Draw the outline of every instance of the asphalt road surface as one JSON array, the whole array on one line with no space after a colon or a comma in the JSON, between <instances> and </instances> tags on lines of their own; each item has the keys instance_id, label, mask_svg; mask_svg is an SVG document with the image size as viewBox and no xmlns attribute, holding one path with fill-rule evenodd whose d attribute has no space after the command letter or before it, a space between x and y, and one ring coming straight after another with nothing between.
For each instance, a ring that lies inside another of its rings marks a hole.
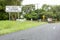
<instances>
[{"instance_id":1,"label":"asphalt road surface","mask_svg":"<svg viewBox=\"0 0 60 40\"><path fill-rule=\"evenodd\" d=\"M0 40L60 40L60 23L49 23L51 24L46 24L33 28L21 31L9 34L2 36L0 36Z\"/></svg>"}]
</instances>

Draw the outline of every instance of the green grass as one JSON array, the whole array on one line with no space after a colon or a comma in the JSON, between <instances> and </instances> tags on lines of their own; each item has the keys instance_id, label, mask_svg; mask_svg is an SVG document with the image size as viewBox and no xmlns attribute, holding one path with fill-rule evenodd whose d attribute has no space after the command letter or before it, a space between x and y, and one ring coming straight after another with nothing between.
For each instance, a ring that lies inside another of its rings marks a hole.
<instances>
[{"instance_id":1,"label":"green grass","mask_svg":"<svg viewBox=\"0 0 60 40\"><path fill-rule=\"evenodd\" d=\"M27 29L38 26L39 25L46 23L44 22L31 21L27 21L23 22L17 21L0 21L0 35L2 35L14 32Z\"/></svg>"}]
</instances>

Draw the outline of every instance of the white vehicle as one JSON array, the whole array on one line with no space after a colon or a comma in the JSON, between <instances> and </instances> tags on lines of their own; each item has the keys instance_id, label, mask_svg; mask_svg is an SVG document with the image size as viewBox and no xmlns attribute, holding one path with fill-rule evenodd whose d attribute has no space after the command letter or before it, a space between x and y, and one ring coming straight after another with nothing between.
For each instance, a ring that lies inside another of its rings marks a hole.
<instances>
[{"instance_id":1,"label":"white vehicle","mask_svg":"<svg viewBox=\"0 0 60 40\"><path fill-rule=\"evenodd\" d=\"M47 20L48 22L52 22L52 18L48 18Z\"/></svg>"}]
</instances>

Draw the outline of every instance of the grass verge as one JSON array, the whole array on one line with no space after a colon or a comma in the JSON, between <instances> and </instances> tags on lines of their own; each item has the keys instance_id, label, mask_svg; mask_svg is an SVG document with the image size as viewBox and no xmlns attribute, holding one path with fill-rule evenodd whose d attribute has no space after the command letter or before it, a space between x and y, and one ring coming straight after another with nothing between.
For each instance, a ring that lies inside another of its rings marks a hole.
<instances>
[{"instance_id":1,"label":"grass verge","mask_svg":"<svg viewBox=\"0 0 60 40\"><path fill-rule=\"evenodd\" d=\"M23 22L17 21L0 21L0 35L8 34L14 32L27 29L38 26L39 25L45 24L45 22L41 22L33 21L27 21Z\"/></svg>"}]
</instances>

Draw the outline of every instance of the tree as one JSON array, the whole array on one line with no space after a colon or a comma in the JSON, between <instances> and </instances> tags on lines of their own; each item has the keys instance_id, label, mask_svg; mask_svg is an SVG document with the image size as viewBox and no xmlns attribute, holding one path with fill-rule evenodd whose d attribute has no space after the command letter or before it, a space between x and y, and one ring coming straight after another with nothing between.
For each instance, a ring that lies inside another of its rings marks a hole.
<instances>
[{"instance_id":1,"label":"tree","mask_svg":"<svg viewBox=\"0 0 60 40\"><path fill-rule=\"evenodd\" d=\"M0 20L2 19L7 19L5 18L7 16L8 19L8 13L5 12L5 7L9 5L9 6L14 6L14 5L17 6L17 5L21 5L22 0L0 0L0 17L2 18ZM15 15L18 15L16 13L12 14L12 17L13 17L13 15L15 16ZM7 15L5 15L6 13ZM14 17L14 18L16 18ZM2 14L1 13L2 13ZM2 16L1 15L2 15ZM5 16L4 15L5 15ZM2 17L3 17L3 18Z\"/></svg>"},{"instance_id":2,"label":"tree","mask_svg":"<svg viewBox=\"0 0 60 40\"><path fill-rule=\"evenodd\" d=\"M42 7L43 10L47 12L48 11L50 11L51 7L51 5L44 4Z\"/></svg>"},{"instance_id":3,"label":"tree","mask_svg":"<svg viewBox=\"0 0 60 40\"><path fill-rule=\"evenodd\" d=\"M32 13L30 12L35 10L35 5L33 4L29 4L31 5L26 5L22 7L22 11L24 11L26 13Z\"/></svg>"},{"instance_id":4,"label":"tree","mask_svg":"<svg viewBox=\"0 0 60 40\"><path fill-rule=\"evenodd\" d=\"M24 0L8 0L10 1L6 0L7 4L6 2L6 5L16 5L14 6L18 5L18 6L22 4L20 3Z\"/></svg>"},{"instance_id":5,"label":"tree","mask_svg":"<svg viewBox=\"0 0 60 40\"><path fill-rule=\"evenodd\" d=\"M56 5L52 6L52 9L51 9L56 16L57 20L60 20L60 5Z\"/></svg>"},{"instance_id":6,"label":"tree","mask_svg":"<svg viewBox=\"0 0 60 40\"><path fill-rule=\"evenodd\" d=\"M33 11L33 12L26 14L25 13L25 18L29 20L33 19L34 20L38 20L38 16L39 18L38 14Z\"/></svg>"},{"instance_id":7,"label":"tree","mask_svg":"<svg viewBox=\"0 0 60 40\"><path fill-rule=\"evenodd\" d=\"M10 1L6 0L8 6L9 5L20 6L22 1L24 0L8 0ZM17 13L12 13L11 16L12 19L15 20L16 20L16 19L18 15Z\"/></svg>"}]
</instances>

